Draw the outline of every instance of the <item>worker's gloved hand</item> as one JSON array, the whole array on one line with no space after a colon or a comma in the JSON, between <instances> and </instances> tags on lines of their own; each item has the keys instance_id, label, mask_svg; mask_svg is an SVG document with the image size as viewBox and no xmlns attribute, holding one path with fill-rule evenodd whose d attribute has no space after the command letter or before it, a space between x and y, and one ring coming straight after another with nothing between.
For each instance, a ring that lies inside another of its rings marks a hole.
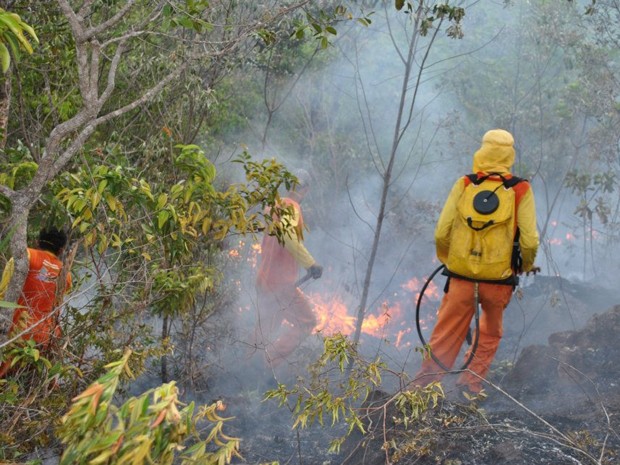
<instances>
[{"instance_id":1,"label":"worker's gloved hand","mask_svg":"<svg viewBox=\"0 0 620 465\"><path fill-rule=\"evenodd\" d=\"M526 276L528 276L531 274L535 275L540 272L541 272L541 269L542 268L534 266L536 267L532 267L529 271L526 272Z\"/></svg>"},{"instance_id":2,"label":"worker's gloved hand","mask_svg":"<svg viewBox=\"0 0 620 465\"><path fill-rule=\"evenodd\" d=\"M313 279L317 279L321 277L323 271L323 267L317 264L314 264L307 269L308 273L310 274Z\"/></svg>"}]
</instances>

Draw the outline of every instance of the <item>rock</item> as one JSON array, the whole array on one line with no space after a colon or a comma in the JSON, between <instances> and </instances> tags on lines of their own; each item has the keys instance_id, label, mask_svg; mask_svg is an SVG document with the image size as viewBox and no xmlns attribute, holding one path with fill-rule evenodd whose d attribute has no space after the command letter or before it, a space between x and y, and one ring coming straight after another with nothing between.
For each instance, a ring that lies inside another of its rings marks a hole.
<instances>
[{"instance_id":1,"label":"rock","mask_svg":"<svg viewBox=\"0 0 620 465\"><path fill-rule=\"evenodd\" d=\"M576 396L581 400L596 400L602 395L620 395L620 389L616 381L620 378L620 366L617 362L620 358L620 306L616 306L605 313L593 316L583 329L576 331L564 331L552 334L548 339L550 345L544 346L539 345L526 347L522 352L513 369L502 381L502 387L517 399L541 404L554 405L572 399Z\"/></svg>"}]
</instances>

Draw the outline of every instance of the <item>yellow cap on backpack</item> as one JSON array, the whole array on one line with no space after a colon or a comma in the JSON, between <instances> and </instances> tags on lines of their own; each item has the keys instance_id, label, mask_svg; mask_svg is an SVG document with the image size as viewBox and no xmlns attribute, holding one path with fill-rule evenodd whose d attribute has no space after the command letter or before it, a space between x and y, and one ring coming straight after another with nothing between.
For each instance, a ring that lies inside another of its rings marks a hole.
<instances>
[{"instance_id":1,"label":"yellow cap on backpack","mask_svg":"<svg viewBox=\"0 0 620 465\"><path fill-rule=\"evenodd\" d=\"M511 133L502 129L494 129L487 132L483 137L480 149L474 154L473 161L473 173L481 172L490 173L494 172L501 173L508 173L514 163L515 153L514 146L514 139Z\"/></svg>"}]
</instances>

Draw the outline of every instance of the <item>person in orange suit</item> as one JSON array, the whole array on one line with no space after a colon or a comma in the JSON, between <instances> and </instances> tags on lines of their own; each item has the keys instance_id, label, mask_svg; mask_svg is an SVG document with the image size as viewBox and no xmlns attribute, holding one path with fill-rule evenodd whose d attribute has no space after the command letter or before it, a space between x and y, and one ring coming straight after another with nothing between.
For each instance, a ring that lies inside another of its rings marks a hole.
<instances>
[{"instance_id":1,"label":"person in orange suit","mask_svg":"<svg viewBox=\"0 0 620 465\"><path fill-rule=\"evenodd\" d=\"M294 173L298 180L297 186L279 201L278 208L285 212L279 223L284 233L279 240L274 234L265 234L262 241L260 261L257 274L258 319L255 331L257 344L265 349L267 361L274 368L281 364L311 333L317 322L310 303L301 291L295 284L298 278L299 269L303 267L312 278L317 279L322 276L322 268L315 260L303 244L304 221L300 203L308 191L310 179L309 173L304 170L299 170Z\"/></svg>"},{"instance_id":2,"label":"person in orange suit","mask_svg":"<svg viewBox=\"0 0 620 465\"><path fill-rule=\"evenodd\" d=\"M518 241L522 258L521 269L515 270L510 266L493 279L478 280L475 276L457 276L450 272L449 258L451 245L460 239L451 234L458 214L457 205L469 181L467 175L456 181L442 210L435 231L436 253L439 260L446 266L449 279L446 292L438 309L438 318L429 342L429 348L433 357L426 357L412 382L412 386L423 386L442 379L446 372L434 359L438 359L445 368L451 369L466 338L475 309L474 286L478 286L479 302L483 312L480 317L478 346L468 369L462 372L457 380L457 386L471 395L477 395L482 389L482 380L486 377L499 345L503 331L503 312L510 302L518 273L539 271L534 265L539 242L536 222L535 199L530 185L525 179L513 186L515 206L514 214L515 226L519 231ZM515 156L513 136L505 130L495 129L485 133L480 149L473 156L473 172L480 178L491 173L497 173L509 180L512 176L510 172ZM502 244L497 244L511 254L514 240L507 240ZM469 350L465 355L465 360L469 359Z\"/></svg>"},{"instance_id":3,"label":"person in orange suit","mask_svg":"<svg viewBox=\"0 0 620 465\"><path fill-rule=\"evenodd\" d=\"M63 230L52 228L40 231L37 248L28 248L29 270L20 296L17 302L20 306L13 313L12 322L9 332L9 338L18 337L23 340L28 339L34 340L40 350L47 351L54 338L60 337L61 330L58 324L58 317L57 308L60 303L57 296L57 288L59 279L62 275L63 264L59 257L67 243L67 237ZM3 287L7 286L13 272L12 261L8 261L4 271L2 279ZM6 360L0 367L0 378L7 374L10 366L10 360ZM66 279L64 286L65 292L71 288L72 282L70 273L66 273Z\"/></svg>"}]
</instances>

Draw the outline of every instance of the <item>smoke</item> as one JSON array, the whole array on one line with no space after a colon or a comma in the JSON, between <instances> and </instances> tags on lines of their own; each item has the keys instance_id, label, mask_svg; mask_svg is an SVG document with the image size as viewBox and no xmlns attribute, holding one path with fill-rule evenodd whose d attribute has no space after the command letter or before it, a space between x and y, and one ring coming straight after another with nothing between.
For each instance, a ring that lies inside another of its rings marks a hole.
<instances>
[{"instance_id":1,"label":"smoke","mask_svg":"<svg viewBox=\"0 0 620 465\"><path fill-rule=\"evenodd\" d=\"M523 24L530 20L529 11L486 4L469 7L464 25L465 37L461 42L439 37L433 47L417 92L415 106L410 110L414 79L408 84L404 118L411 119L399 142L376 261L372 275L366 316L386 322L382 333L363 333L360 348L363 355L385 357L394 370L412 374L421 357L412 350L420 344L414 329L416 295L424 281L438 265L434 254L433 230L441 208L455 179L471 171L472 156L486 130L502 126L515 134L517 153L516 174L530 179L536 196L541 243L537 264L543 268L542 277L523 277L520 290L506 311L506 333L498 357L514 360L527 344L543 344L554 331L579 328L594 313L614 301L612 296L588 307L587 297L568 293L574 281L612 285L617 267L617 248L598 231L602 224L585 225L573 212L580 199L565 189L563 175L580 155L573 152L560 161L554 154L567 151L565 140L554 145L557 129L537 125L519 114L524 110L518 107L511 122L510 105L514 97L501 91L521 84L511 79L525 58L514 51L524 44ZM256 140L265 119L255 118L253 131L241 137L256 157L274 156L291 170L300 167L310 170L315 182L302 205L307 226L305 245L324 270L323 278L305 283L303 290L319 309L336 303L345 307L350 318L356 316L380 205L384 173L395 138L394 132L402 88L402 55L406 47L404 26L409 19L389 10L390 30L380 11L369 28L353 28L342 33L316 70L305 72L274 118L266 149ZM229 377L214 376L214 382L236 382L240 386L261 373L262 354L250 342L253 330L255 263L250 259L234 273L240 282L235 342L231 353L221 352L218 364ZM495 76L498 84L485 95L457 88L460 84L474 90L476 75L466 75L475 65L480 75ZM308 356L320 353L322 332L306 341L292 371L302 372ZM425 302L424 312L431 327L437 303ZM429 41L419 43L419 65ZM239 257L251 254L249 237ZM406 287L415 278L419 284L418 290ZM544 75L544 86L558 85ZM543 277L560 278L542 285ZM442 277L433 282L442 291Z\"/></svg>"}]
</instances>

